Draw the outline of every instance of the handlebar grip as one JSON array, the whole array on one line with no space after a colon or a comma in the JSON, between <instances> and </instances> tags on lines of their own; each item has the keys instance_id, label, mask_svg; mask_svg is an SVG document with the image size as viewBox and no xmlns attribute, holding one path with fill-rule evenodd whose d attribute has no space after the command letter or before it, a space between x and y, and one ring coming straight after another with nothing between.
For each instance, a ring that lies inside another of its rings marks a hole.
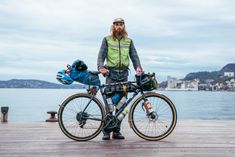
<instances>
[{"instance_id":1,"label":"handlebar grip","mask_svg":"<svg viewBox=\"0 0 235 157\"><path fill-rule=\"evenodd\" d=\"M137 85L140 85L141 83L141 79L142 75L138 76L139 75L135 75Z\"/></svg>"},{"instance_id":2,"label":"handlebar grip","mask_svg":"<svg viewBox=\"0 0 235 157\"><path fill-rule=\"evenodd\" d=\"M105 77L106 77L110 75L109 71L106 71L108 72L102 75Z\"/></svg>"}]
</instances>

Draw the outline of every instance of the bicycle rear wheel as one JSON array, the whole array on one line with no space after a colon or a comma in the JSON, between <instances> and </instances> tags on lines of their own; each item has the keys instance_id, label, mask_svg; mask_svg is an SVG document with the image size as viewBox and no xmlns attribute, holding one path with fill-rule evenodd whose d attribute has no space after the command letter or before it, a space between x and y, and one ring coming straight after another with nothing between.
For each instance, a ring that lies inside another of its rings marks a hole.
<instances>
[{"instance_id":1,"label":"bicycle rear wheel","mask_svg":"<svg viewBox=\"0 0 235 157\"><path fill-rule=\"evenodd\" d=\"M92 96L86 93L79 93L81 94L76 94L69 97L62 103L58 112L58 122L61 129L64 134L68 137L74 140L79 141L85 141L90 140L96 137L101 131L103 125L103 121L102 121L105 114L105 112L102 103L95 97L92 98Z\"/></svg>"},{"instance_id":2,"label":"bicycle rear wheel","mask_svg":"<svg viewBox=\"0 0 235 157\"><path fill-rule=\"evenodd\" d=\"M155 113L153 114L155 114L154 118L147 114L145 109L143 106L144 100L143 96L141 96L135 101L131 107L129 117L129 122L131 127L138 136L146 140L148 140L155 141L160 140L168 136L174 129L176 125L177 119L177 112L175 107L171 100L165 96L161 94L150 92L152 93L147 93L145 94L145 98L149 101Z\"/></svg>"}]
</instances>

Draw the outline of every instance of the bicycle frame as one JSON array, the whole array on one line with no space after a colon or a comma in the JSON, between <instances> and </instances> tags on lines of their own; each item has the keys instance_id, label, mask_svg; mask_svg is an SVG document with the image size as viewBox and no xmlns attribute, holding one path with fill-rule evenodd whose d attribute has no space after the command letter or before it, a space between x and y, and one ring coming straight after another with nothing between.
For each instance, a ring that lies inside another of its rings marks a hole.
<instances>
[{"instance_id":1,"label":"bicycle frame","mask_svg":"<svg viewBox=\"0 0 235 157\"><path fill-rule=\"evenodd\" d=\"M129 83L133 83L133 84L137 82L134 81L130 81L126 82L122 82L107 84L99 85L97 93L100 89L100 92L102 96L103 102L105 106L106 112L108 112L108 104L107 100L106 95L104 92L104 88L111 85L117 85ZM130 103L140 92L144 98L145 101L145 98L143 90L141 88L137 88L135 92L134 91L132 97L131 97L128 99L127 100L115 114L114 117L117 118ZM85 111L95 96L97 94L92 94L92 96L90 100L84 109L83 112L85 112ZM101 121L105 121L103 120L101 120L96 118L86 118L89 119ZM90 89L90 88L91 87L87 88Z\"/></svg>"},{"instance_id":2,"label":"bicycle frame","mask_svg":"<svg viewBox=\"0 0 235 157\"><path fill-rule=\"evenodd\" d=\"M128 99L127 100L121 107L118 111L119 112L116 112L114 116L117 118L123 111L130 103L140 92L140 89L138 89L133 93L132 97L131 97ZM103 100L105 106L107 109L108 103L106 97L106 95L103 91L104 87L102 88L100 88L100 90Z\"/></svg>"}]
</instances>

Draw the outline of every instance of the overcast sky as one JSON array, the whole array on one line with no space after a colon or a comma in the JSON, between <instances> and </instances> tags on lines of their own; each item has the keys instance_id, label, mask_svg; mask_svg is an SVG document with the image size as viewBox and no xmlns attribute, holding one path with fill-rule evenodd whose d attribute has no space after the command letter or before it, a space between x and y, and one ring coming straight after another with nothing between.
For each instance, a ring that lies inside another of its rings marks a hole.
<instances>
[{"instance_id":1,"label":"overcast sky","mask_svg":"<svg viewBox=\"0 0 235 157\"><path fill-rule=\"evenodd\" d=\"M119 0L117 1L105 0L19 0L0 0L0 80L7 80L15 78L26 79L38 79L52 82L56 82L55 76L58 70L63 69L67 63L71 64L75 59L83 59L91 70L96 70L97 56L103 37L109 35L110 27L114 18L121 17L125 19L126 23L126 27L130 38L132 38L139 55L144 70L148 72L155 72L159 81L166 80L168 75L179 78L183 78L189 72L220 70L226 63L235 63L235 0L229 0L142 0ZM131 65L131 76L135 73Z\"/></svg>"}]
</instances>

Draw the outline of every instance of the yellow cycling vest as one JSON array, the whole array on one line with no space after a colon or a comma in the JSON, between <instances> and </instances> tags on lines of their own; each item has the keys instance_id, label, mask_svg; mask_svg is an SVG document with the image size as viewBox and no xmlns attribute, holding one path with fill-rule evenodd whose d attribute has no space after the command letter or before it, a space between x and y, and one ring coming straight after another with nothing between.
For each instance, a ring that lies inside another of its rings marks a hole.
<instances>
[{"instance_id":1,"label":"yellow cycling vest","mask_svg":"<svg viewBox=\"0 0 235 157\"><path fill-rule=\"evenodd\" d=\"M125 69L129 67L129 53L131 41L131 39L127 38L122 38L121 40L115 39L111 36L107 36L106 39L108 46L108 51L106 59L106 64L108 68L123 69Z\"/></svg>"}]
</instances>

